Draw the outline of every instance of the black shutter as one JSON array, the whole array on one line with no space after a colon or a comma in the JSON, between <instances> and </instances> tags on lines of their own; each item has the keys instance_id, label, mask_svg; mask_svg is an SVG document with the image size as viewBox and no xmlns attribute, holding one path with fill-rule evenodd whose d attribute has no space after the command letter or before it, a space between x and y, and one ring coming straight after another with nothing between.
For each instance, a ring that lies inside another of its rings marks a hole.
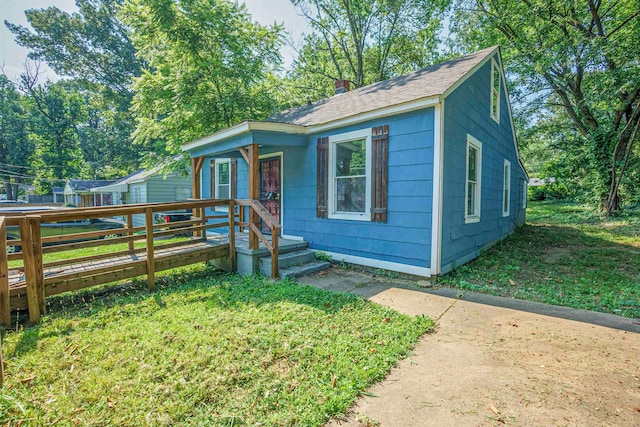
<instances>
[{"instance_id":1,"label":"black shutter","mask_svg":"<svg viewBox=\"0 0 640 427\"><path fill-rule=\"evenodd\" d=\"M387 222L388 173L388 125L385 125L372 128L372 195L371 218L372 222Z\"/></svg>"},{"instance_id":2,"label":"black shutter","mask_svg":"<svg viewBox=\"0 0 640 427\"><path fill-rule=\"evenodd\" d=\"M231 158L230 161L230 198L232 199L236 199L237 197L237 158Z\"/></svg>"},{"instance_id":3,"label":"black shutter","mask_svg":"<svg viewBox=\"0 0 640 427\"><path fill-rule=\"evenodd\" d=\"M319 218L327 218L328 214L328 207L327 209L328 200L328 137L318 138L317 143L317 192L316 215Z\"/></svg>"}]
</instances>

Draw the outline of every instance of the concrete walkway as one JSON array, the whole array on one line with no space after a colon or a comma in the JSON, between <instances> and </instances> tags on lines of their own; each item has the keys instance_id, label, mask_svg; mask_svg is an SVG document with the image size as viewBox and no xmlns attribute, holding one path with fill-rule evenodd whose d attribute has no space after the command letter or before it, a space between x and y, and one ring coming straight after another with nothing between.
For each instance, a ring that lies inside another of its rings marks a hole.
<instances>
[{"instance_id":1,"label":"concrete walkway","mask_svg":"<svg viewBox=\"0 0 640 427\"><path fill-rule=\"evenodd\" d=\"M299 282L326 289L360 294L375 302L411 315L425 314L438 321L438 331L420 340L411 356L399 363L383 381L371 387L357 402L345 420L333 420L328 426L493 426L511 425L516 426L640 426L640 325L638 320L595 314L592 319L619 329L569 319L589 320L588 312L521 302L509 299L465 294L465 297L484 299L483 304L434 294L416 287L414 282L334 268L327 273L301 278ZM524 311L503 307L510 304L519 305ZM539 313L546 310L555 317Z\"/></svg>"}]
</instances>

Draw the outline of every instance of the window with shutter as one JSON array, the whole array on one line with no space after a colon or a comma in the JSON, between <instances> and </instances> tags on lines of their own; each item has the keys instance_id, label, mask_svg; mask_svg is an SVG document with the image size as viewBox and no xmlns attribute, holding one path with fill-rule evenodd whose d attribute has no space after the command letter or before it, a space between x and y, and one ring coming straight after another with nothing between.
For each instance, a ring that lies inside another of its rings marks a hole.
<instances>
[{"instance_id":1,"label":"window with shutter","mask_svg":"<svg viewBox=\"0 0 640 427\"><path fill-rule=\"evenodd\" d=\"M318 139L318 156L317 217L322 218L383 222L387 222L388 152L388 125L386 125L329 136L331 137Z\"/></svg>"}]
</instances>

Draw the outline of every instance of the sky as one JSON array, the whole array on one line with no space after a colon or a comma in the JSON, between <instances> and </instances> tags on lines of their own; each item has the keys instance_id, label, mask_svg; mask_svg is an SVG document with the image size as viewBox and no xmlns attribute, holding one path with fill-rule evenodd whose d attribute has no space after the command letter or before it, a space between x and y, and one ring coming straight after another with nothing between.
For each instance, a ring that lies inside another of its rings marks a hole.
<instances>
[{"instance_id":1,"label":"sky","mask_svg":"<svg viewBox=\"0 0 640 427\"><path fill-rule=\"evenodd\" d=\"M15 24L28 25L25 15L24 10L34 8L46 8L54 5L62 10L70 12L76 11L75 0L0 0L0 64L9 78L13 79L17 78L23 69L23 65L27 57L28 50L19 46L15 42L13 34L4 25L5 20ZM291 35L294 43L300 40L303 32L308 32L308 28L304 18L300 16L289 0L244 0L248 10L254 20L264 24L272 24L276 22L284 25ZM293 59L294 53L292 47L284 46L282 53L285 62L284 66L288 67ZM45 73L45 77L54 80L58 77L42 63L40 70Z\"/></svg>"}]
</instances>

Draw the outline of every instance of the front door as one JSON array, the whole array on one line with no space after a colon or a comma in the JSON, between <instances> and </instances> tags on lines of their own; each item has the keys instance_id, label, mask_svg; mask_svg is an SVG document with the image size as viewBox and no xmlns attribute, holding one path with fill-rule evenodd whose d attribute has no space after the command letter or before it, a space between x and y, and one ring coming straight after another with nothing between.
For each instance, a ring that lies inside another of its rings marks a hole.
<instances>
[{"instance_id":1,"label":"front door","mask_svg":"<svg viewBox=\"0 0 640 427\"><path fill-rule=\"evenodd\" d=\"M260 201L270 213L275 218L277 222L281 224L281 156L261 159L259 163L260 189ZM265 224L261 224L261 231L264 233L270 233L269 229Z\"/></svg>"}]
</instances>

